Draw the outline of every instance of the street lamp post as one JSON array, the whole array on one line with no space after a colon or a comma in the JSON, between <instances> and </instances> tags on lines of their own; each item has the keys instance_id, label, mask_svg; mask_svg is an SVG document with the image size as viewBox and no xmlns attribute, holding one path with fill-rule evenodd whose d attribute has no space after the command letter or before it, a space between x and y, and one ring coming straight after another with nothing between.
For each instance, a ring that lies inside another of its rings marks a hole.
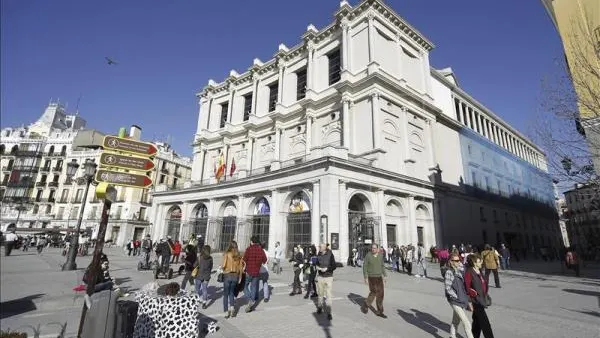
<instances>
[{"instance_id":1,"label":"street lamp post","mask_svg":"<svg viewBox=\"0 0 600 338\"><path fill-rule=\"evenodd\" d=\"M81 205L81 206L75 232L75 236L71 237L70 247L66 263L62 267L62 271L71 271L76 269L76 259L79 242L78 244L79 235L89 188L93 181L97 166L95 162L89 159L84 164L84 174L82 178L86 183L86 187ZM79 166L79 165L75 159L73 161L67 164L67 173L68 179L72 179L75 175Z\"/></svg>"}]
</instances>

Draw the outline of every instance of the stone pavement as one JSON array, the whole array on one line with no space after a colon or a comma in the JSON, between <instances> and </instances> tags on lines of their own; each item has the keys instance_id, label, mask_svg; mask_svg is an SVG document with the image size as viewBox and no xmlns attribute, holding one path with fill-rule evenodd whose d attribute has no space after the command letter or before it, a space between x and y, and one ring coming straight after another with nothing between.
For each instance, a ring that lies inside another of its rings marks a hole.
<instances>
[{"instance_id":1,"label":"stone pavement","mask_svg":"<svg viewBox=\"0 0 600 338\"><path fill-rule=\"evenodd\" d=\"M247 314L242 309L236 318L224 320L220 286L213 281L211 291L218 296L207 310L203 311L204 320L217 320L221 329L213 337L286 337L361 337L367 335L383 337L449 337L449 324L451 311L443 295L443 287L437 266L431 265L430 270L431 279L421 279L391 272L386 287L385 302L387 319L376 317L371 313L364 315L359 310L360 303L368 291L358 268L340 268L335 272L333 310L333 319L330 323L323 315L316 315L314 303L299 296L288 297L289 287L292 277L288 266L280 276L271 276L272 296L270 302L258 304L257 311ZM519 266L515 266L516 270L501 274L502 289L491 288L493 303L488 312L496 337L600 337L600 331L597 322L600 317L600 279L591 274L579 279L569 275L554 275L518 272ZM57 266L65 260L56 249L51 249L40 256L30 253L15 252L14 256L0 258L1 286L1 328L21 329L31 334L39 326L42 337L55 337L60 328L59 324L67 324L67 337L73 336L78 324L82 301L73 290L83 272L59 272ZM127 257L120 249L107 249L113 276L125 287L134 290L153 280L150 271L135 271L136 258ZM81 267L89 263L89 257L77 257ZM530 264L527 268L535 267L535 262ZM238 306L246 302L238 300ZM215 262L221 259L216 255Z\"/></svg>"}]
</instances>

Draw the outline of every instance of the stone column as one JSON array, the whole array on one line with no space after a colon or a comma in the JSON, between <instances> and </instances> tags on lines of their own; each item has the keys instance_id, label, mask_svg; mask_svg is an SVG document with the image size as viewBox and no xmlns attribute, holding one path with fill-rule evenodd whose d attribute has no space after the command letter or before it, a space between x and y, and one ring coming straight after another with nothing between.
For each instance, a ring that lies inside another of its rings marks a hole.
<instances>
[{"instance_id":1,"label":"stone column","mask_svg":"<svg viewBox=\"0 0 600 338\"><path fill-rule=\"evenodd\" d=\"M463 113L463 106L462 101L461 103L459 99L459 105L458 103L459 111L459 119L460 123L464 124L466 123L465 120Z\"/></svg>"},{"instance_id":2,"label":"stone column","mask_svg":"<svg viewBox=\"0 0 600 338\"><path fill-rule=\"evenodd\" d=\"M383 189L379 189L376 193L377 197L377 207L378 213L380 217L380 245L387 251L388 246L387 231L386 213L385 206L386 208L385 201L385 195Z\"/></svg>"},{"instance_id":3,"label":"stone column","mask_svg":"<svg viewBox=\"0 0 600 338\"><path fill-rule=\"evenodd\" d=\"M313 73L314 67L314 44L312 41L308 41L307 44L307 85L306 83L307 89L307 93L314 90L314 71Z\"/></svg>"},{"instance_id":4,"label":"stone column","mask_svg":"<svg viewBox=\"0 0 600 338\"><path fill-rule=\"evenodd\" d=\"M238 203L237 208L237 216L236 232L234 236L235 239L238 243L240 250L244 250L250 243L249 239L252 234L252 225L247 222L242 221L246 215L245 195L241 194L237 196ZM247 228L250 227L250 229Z\"/></svg>"},{"instance_id":5,"label":"stone column","mask_svg":"<svg viewBox=\"0 0 600 338\"><path fill-rule=\"evenodd\" d=\"M467 127L473 129L472 127L473 125L471 118L471 113L470 115L469 107L467 106L465 106L465 112L467 120L467 124L466 122Z\"/></svg>"},{"instance_id":6,"label":"stone column","mask_svg":"<svg viewBox=\"0 0 600 338\"><path fill-rule=\"evenodd\" d=\"M338 216L339 220L339 238L340 254L339 261L345 264L349 255L349 239L348 216L346 201L348 199L346 198L347 188L346 184L347 182L343 180L338 180L338 188L339 214Z\"/></svg>"},{"instance_id":7,"label":"stone column","mask_svg":"<svg viewBox=\"0 0 600 338\"><path fill-rule=\"evenodd\" d=\"M280 153L281 133L281 128L280 126L276 126L275 137L275 141L274 158L274 162L279 162L280 160Z\"/></svg>"},{"instance_id":8,"label":"stone column","mask_svg":"<svg viewBox=\"0 0 600 338\"><path fill-rule=\"evenodd\" d=\"M281 207L279 203L279 192L274 188L271 192L270 208L269 223L269 248L274 248L277 241L281 243L282 247L285 251L286 245L286 233L287 222L281 222L279 218L280 216Z\"/></svg>"},{"instance_id":9,"label":"stone column","mask_svg":"<svg viewBox=\"0 0 600 338\"><path fill-rule=\"evenodd\" d=\"M188 224L192 210L191 209L193 208L193 204L192 204L188 202L184 202L182 206L182 214L179 231L179 238L180 242L182 242L189 239L189 229L185 229ZM183 231L186 230L185 232Z\"/></svg>"},{"instance_id":10,"label":"stone column","mask_svg":"<svg viewBox=\"0 0 600 338\"><path fill-rule=\"evenodd\" d=\"M308 156L310 154L312 146L312 123L313 117L307 113L309 112L307 110L306 121L306 137L305 144L306 142L305 150L305 154Z\"/></svg>"},{"instance_id":11,"label":"stone column","mask_svg":"<svg viewBox=\"0 0 600 338\"><path fill-rule=\"evenodd\" d=\"M326 234L323 235L323 238L321 238L320 223L320 218L321 214L320 207L320 180L312 181L312 200L311 223L312 224L311 231L311 243L321 243L324 238ZM323 229L324 233L327 229ZM324 242L327 242L326 238Z\"/></svg>"},{"instance_id":12,"label":"stone column","mask_svg":"<svg viewBox=\"0 0 600 338\"><path fill-rule=\"evenodd\" d=\"M210 245L216 251L216 235L222 229L217 227L217 223L210 220L219 217L218 212L216 209L216 200L214 199L210 199L207 207L208 209L208 215L209 219L208 223L206 236L205 240L205 244Z\"/></svg>"},{"instance_id":13,"label":"stone column","mask_svg":"<svg viewBox=\"0 0 600 338\"><path fill-rule=\"evenodd\" d=\"M235 89L231 89L228 108L228 117L227 122L231 123L232 121L232 114L233 110L234 102Z\"/></svg>"},{"instance_id":14,"label":"stone column","mask_svg":"<svg viewBox=\"0 0 600 338\"><path fill-rule=\"evenodd\" d=\"M344 18L341 22L340 27L341 25L342 33L342 62L341 64L342 70L349 70L349 31L349 27L348 20Z\"/></svg>"},{"instance_id":15,"label":"stone column","mask_svg":"<svg viewBox=\"0 0 600 338\"><path fill-rule=\"evenodd\" d=\"M402 137L404 153L405 159L404 157L404 162L407 162L411 160L410 157L411 156L410 151L410 147L408 135L408 122L409 124L408 117L409 119L408 113L408 109L402 105L401 110L402 112L401 117L402 129L403 137Z\"/></svg>"},{"instance_id":16,"label":"stone column","mask_svg":"<svg viewBox=\"0 0 600 338\"><path fill-rule=\"evenodd\" d=\"M436 165L436 160L434 142L433 132L433 128L432 123L436 121L428 119L426 121L426 129L428 140L429 145L428 154L429 152L428 161L428 168L431 169L435 167Z\"/></svg>"},{"instance_id":17,"label":"stone column","mask_svg":"<svg viewBox=\"0 0 600 338\"><path fill-rule=\"evenodd\" d=\"M379 97L379 93L371 93L372 115L372 121L373 126L372 130L373 134L373 147L376 149L381 148L381 133L380 114Z\"/></svg>"},{"instance_id":18,"label":"stone column","mask_svg":"<svg viewBox=\"0 0 600 338\"><path fill-rule=\"evenodd\" d=\"M375 60L375 50L374 29L375 31L374 24L374 17L375 15L371 12L367 14L368 20L368 43L369 59L369 63L374 62Z\"/></svg>"},{"instance_id":19,"label":"stone column","mask_svg":"<svg viewBox=\"0 0 600 338\"><path fill-rule=\"evenodd\" d=\"M475 111L474 112L474 116L476 123L478 132L482 135L483 135L483 131L481 125L480 115Z\"/></svg>"},{"instance_id":20,"label":"stone column","mask_svg":"<svg viewBox=\"0 0 600 338\"><path fill-rule=\"evenodd\" d=\"M258 94L259 79L258 76L259 75L253 74L253 79L254 77L253 84L253 91L251 111L251 115L256 115L256 106Z\"/></svg>"},{"instance_id":21,"label":"stone column","mask_svg":"<svg viewBox=\"0 0 600 338\"><path fill-rule=\"evenodd\" d=\"M252 175L251 174L252 166L253 153L254 143L254 137L250 136L248 139L247 153L246 164L246 168L248 172L248 176Z\"/></svg>"},{"instance_id":22,"label":"stone column","mask_svg":"<svg viewBox=\"0 0 600 338\"><path fill-rule=\"evenodd\" d=\"M415 247L418 243L417 225L418 226L416 218L416 204L413 196L411 195L407 196L408 213L408 225L411 242Z\"/></svg>"},{"instance_id":23,"label":"stone column","mask_svg":"<svg viewBox=\"0 0 600 338\"><path fill-rule=\"evenodd\" d=\"M349 150L350 150L350 134L349 107L351 103L351 100L347 97L343 98L342 99L342 105L343 103L342 112L343 134L343 146Z\"/></svg>"},{"instance_id":24,"label":"stone column","mask_svg":"<svg viewBox=\"0 0 600 338\"><path fill-rule=\"evenodd\" d=\"M278 79L278 95L277 102L278 104L282 104L283 100L283 85L284 77L285 65L282 60L278 60L278 68L279 72Z\"/></svg>"}]
</instances>

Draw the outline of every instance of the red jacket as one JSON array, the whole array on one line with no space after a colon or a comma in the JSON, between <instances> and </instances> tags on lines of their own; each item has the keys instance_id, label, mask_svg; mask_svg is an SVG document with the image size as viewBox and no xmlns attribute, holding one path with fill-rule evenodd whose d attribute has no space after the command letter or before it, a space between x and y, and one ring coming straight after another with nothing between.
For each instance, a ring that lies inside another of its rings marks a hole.
<instances>
[{"instance_id":1,"label":"red jacket","mask_svg":"<svg viewBox=\"0 0 600 338\"><path fill-rule=\"evenodd\" d=\"M175 255L179 255L181 253L182 247L181 245L178 241L174 243L173 250Z\"/></svg>"},{"instance_id":2,"label":"red jacket","mask_svg":"<svg viewBox=\"0 0 600 338\"><path fill-rule=\"evenodd\" d=\"M251 244L246 250L244 254L244 261L246 264L246 272L252 277L258 277L262 264L266 263L267 259L264 251L260 245L256 244Z\"/></svg>"}]
</instances>

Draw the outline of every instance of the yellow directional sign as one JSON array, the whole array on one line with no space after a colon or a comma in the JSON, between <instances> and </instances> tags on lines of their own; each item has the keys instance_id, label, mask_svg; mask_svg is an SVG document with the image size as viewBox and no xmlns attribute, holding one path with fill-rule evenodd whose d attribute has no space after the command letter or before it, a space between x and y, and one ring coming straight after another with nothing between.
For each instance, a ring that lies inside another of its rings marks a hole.
<instances>
[{"instance_id":1,"label":"yellow directional sign","mask_svg":"<svg viewBox=\"0 0 600 338\"><path fill-rule=\"evenodd\" d=\"M118 136L105 136L103 142L103 147L104 149L128 153L146 157L151 157L155 155L158 151L157 147L151 143L143 142L131 139L116 137Z\"/></svg>"},{"instance_id":2,"label":"yellow directional sign","mask_svg":"<svg viewBox=\"0 0 600 338\"><path fill-rule=\"evenodd\" d=\"M102 182L116 185L137 188L147 188L153 184L152 179L145 175L113 171L101 169L96 172L95 180L100 183Z\"/></svg>"}]
</instances>

